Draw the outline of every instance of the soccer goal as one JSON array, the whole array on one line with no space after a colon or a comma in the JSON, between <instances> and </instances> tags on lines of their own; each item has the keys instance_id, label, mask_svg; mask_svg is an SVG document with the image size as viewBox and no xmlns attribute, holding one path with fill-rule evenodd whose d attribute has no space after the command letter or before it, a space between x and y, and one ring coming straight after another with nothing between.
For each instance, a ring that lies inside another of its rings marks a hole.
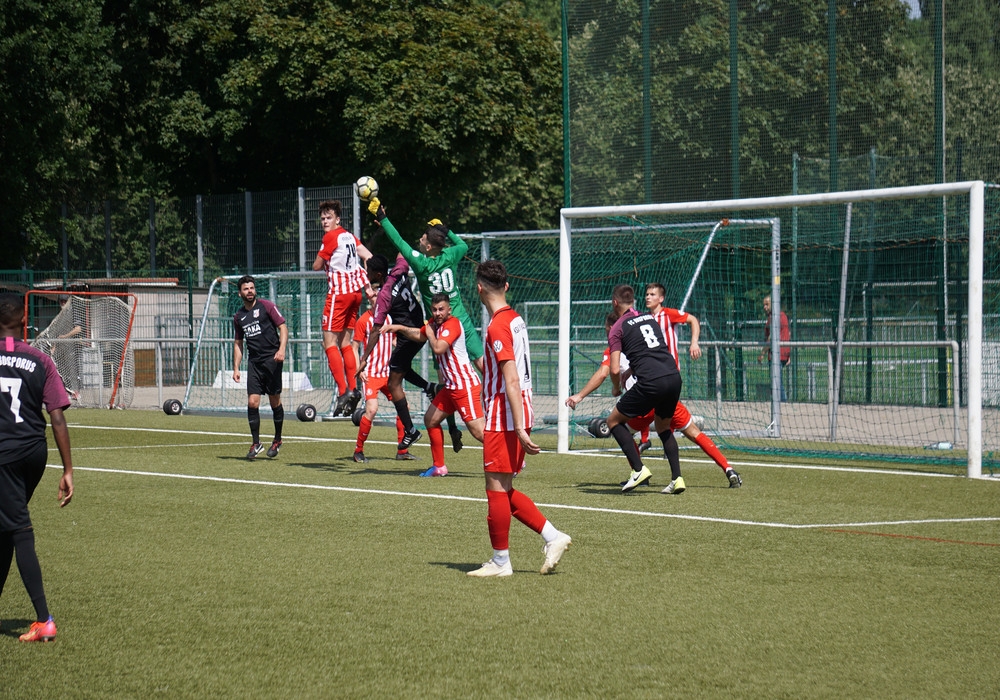
<instances>
[{"instance_id":1,"label":"soccer goal","mask_svg":"<svg viewBox=\"0 0 1000 700\"><path fill-rule=\"evenodd\" d=\"M646 283L662 283L668 292L665 305L694 313L701 321L701 359L687 357L689 338L681 342L682 399L720 446L743 451L904 461L965 463L969 477L981 476L983 464L999 466L1000 430L992 396L1000 397L1000 366L984 365L984 341L1000 337L999 309L984 309L984 240L986 260L1000 260L1000 245L983 231L997 232L1000 191L976 182L755 199L562 209L559 246L557 426L559 452L568 452L576 426L564 401L585 380L577 357L588 342L603 350L603 321L615 283L632 283L641 309ZM781 315L786 315L792 340L781 343ZM772 316L763 311L763 297L771 297ZM587 326L593 338L580 337Z\"/></svg>"},{"instance_id":2,"label":"soccer goal","mask_svg":"<svg viewBox=\"0 0 1000 700\"><path fill-rule=\"evenodd\" d=\"M130 341L138 297L127 293L74 292L30 290L26 293L25 305L31 327L43 328L31 339L26 328L25 340L49 354L54 361L69 395L76 406L84 407L129 408L133 400L135 385L135 361Z\"/></svg>"}]
</instances>

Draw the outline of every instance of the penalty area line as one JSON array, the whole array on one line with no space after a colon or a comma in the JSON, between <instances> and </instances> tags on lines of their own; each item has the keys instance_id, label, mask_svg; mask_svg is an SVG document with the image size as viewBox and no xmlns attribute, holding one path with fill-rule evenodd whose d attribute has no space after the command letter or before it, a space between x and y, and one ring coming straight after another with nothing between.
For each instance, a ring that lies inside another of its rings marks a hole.
<instances>
[{"instance_id":1,"label":"penalty area line","mask_svg":"<svg viewBox=\"0 0 1000 700\"><path fill-rule=\"evenodd\" d=\"M587 512L682 520L713 523L799 530L889 526L893 525L1000 521L1000 517L949 518L856 523L796 524L737 519L648 511L551 503L538 503L538 507ZM446 494L433 494L377 489L283 482L197 475L77 466L75 470L100 473L180 479L246 485L252 485L363 494L382 495L480 503L486 502L485 498L462 496ZM62 470L62 465L46 464L49 468Z\"/></svg>"}]
</instances>

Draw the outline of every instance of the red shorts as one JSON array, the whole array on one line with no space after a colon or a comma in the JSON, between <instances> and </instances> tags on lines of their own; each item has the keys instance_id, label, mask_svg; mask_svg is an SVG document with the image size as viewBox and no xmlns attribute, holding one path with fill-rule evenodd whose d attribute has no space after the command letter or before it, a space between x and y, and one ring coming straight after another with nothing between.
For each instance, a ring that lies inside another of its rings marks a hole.
<instances>
[{"instance_id":1,"label":"red shorts","mask_svg":"<svg viewBox=\"0 0 1000 700\"><path fill-rule=\"evenodd\" d=\"M655 410L650 410L647 414L633 418L627 421L627 426L633 430L643 430L649 427L653 423L655 416Z\"/></svg>"},{"instance_id":2,"label":"red shorts","mask_svg":"<svg viewBox=\"0 0 1000 700\"><path fill-rule=\"evenodd\" d=\"M321 330L325 332L340 332L346 330L353 330L355 325L362 298L362 290L350 293L334 295L327 295L326 301L321 319Z\"/></svg>"},{"instance_id":3,"label":"red shorts","mask_svg":"<svg viewBox=\"0 0 1000 700\"><path fill-rule=\"evenodd\" d=\"M525 452L515 431L493 431L485 430L483 448L484 472L491 473L510 473L517 474L524 468Z\"/></svg>"},{"instance_id":4,"label":"red shorts","mask_svg":"<svg viewBox=\"0 0 1000 700\"><path fill-rule=\"evenodd\" d=\"M691 424L692 418L688 409L679 401L678 401L670 423L671 430L678 431L682 431Z\"/></svg>"},{"instance_id":5,"label":"red shorts","mask_svg":"<svg viewBox=\"0 0 1000 700\"><path fill-rule=\"evenodd\" d=\"M481 385L477 384L464 389L440 389L431 403L444 413L449 414L457 412L465 423L484 417L481 399Z\"/></svg>"},{"instance_id":6,"label":"red shorts","mask_svg":"<svg viewBox=\"0 0 1000 700\"><path fill-rule=\"evenodd\" d=\"M365 385L365 400L377 399L378 393L381 391L390 401L392 400L391 393L388 388L388 377L369 377Z\"/></svg>"},{"instance_id":7,"label":"red shorts","mask_svg":"<svg viewBox=\"0 0 1000 700\"><path fill-rule=\"evenodd\" d=\"M678 402L670 422L670 429L674 431L682 431L691 424L692 418L688 409L680 402ZM650 411L648 414L630 419L627 423L628 427L634 430L643 430L653 423L655 416L655 411Z\"/></svg>"}]
</instances>

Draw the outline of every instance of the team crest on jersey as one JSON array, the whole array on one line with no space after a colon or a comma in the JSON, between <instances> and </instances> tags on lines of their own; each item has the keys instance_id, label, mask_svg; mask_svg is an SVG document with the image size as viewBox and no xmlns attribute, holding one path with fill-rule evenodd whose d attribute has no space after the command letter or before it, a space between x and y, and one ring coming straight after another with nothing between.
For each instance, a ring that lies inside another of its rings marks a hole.
<instances>
[{"instance_id":1,"label":"team crest on jersey","mask_svg":"<svg viewBox=\"0 0 1000 700\"><path fill-rule=\"evenodd\" d=\"M449 336L450 335L450 331L446 329L442 331L441 336L441 337L445 338Z\"/></svg>"},{"instance_id":2,"label":"team crest on jersey","mask_svg":"<svg viewBox=\"0 0 1000 700\"><path fill-rule=\"evenodd\" d=\"M259 316L259 309L254 309L253 313L253 317L256 318L260 317Z\"/></svg>"},{"instance_id":3,"label":"team crest on jersey","mask_svg":"<svg viewBox=\"0 0 1000 700\"><path fill-rule=\"evenodd\" d=\"M495 352L499 352L502 348L503 346L501 341L499 340L495 340L493 344L493 347Z\"/></svg>"}]
</instances>

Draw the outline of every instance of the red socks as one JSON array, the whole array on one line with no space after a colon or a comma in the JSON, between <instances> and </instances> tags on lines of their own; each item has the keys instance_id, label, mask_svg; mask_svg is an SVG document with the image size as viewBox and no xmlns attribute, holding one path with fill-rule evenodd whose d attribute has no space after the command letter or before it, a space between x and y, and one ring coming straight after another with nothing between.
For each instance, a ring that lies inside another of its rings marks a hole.
<instances>
[{"instance_id":1,"label":"red socks","mask_svg":"<svg viewBox=\"0 0 1000 700\"><path fill-rule=\"evenodd\" d=\"M509 533L511 521L511 506L508 494L502 491L491 491L487 490L488 511L487 522L491 544L494 550L509 550Z\"/></svg>"},{"instance_id":2,"label":"red socks","mask_svg":"<svg viewBox=\"0 0 1000 700\"><path fill-rule=\"evenodd\" d=\"M444 453L443 430L440 426L428 429L432 461L432 466L445 466Z\"/></svg>"},{"instance_id":3,"label":"red socks","mask_svg":"<svg viewBox=\"0 0 1000 700\"><path fill-rule=\"evenodd\" d=\"M372 426L372 423L367 416L363 415L360 422L355 452L363 451L364 444L368 437Z\"/></svg>"},{"instance_id":4,"label":"red socks","mask_svg":"<svg viewBox=\"0 0 1000 700\"><path fill-rule=\"evenodd\" d=\"M345 378L344 358L339 346L334 345L329 347L325 350L328 360L328 364L333 378L338 388L338 396L347 392L347 385Z\"/></svg>"},{"instance_id":5,"label":"red socks","mask_svg":"<svg viewBox=\"0 0 1000 700\"><path fill-rule=\"evenodd\" d=\"M352 391L357 389L357 382L356 378L358 359L353 347L349 346L342 349L343 363L346 376L348 390Z\"/></svg>"},{"instance_id":6,"label":"red socks","mask_svg":"<svg viewBox=\"0 0 1000 700\"><path fill-rule=\"evenodd\" d=\"M727 460L714 443L705 433L700 433L694 442L724 470L729 469L729 464Z\"/></svg>"},{"instance_id":7,"label":"red socks","mask_svg":"<svg viewBox=\"0 0 1000 700\"><path fill-rule=\"evenodd\" d=\"M517 519L535 532L540 533L547 520L534 503L527 495L512 489L508 495L512 515Z\"/></svg>"}]
</instances>

